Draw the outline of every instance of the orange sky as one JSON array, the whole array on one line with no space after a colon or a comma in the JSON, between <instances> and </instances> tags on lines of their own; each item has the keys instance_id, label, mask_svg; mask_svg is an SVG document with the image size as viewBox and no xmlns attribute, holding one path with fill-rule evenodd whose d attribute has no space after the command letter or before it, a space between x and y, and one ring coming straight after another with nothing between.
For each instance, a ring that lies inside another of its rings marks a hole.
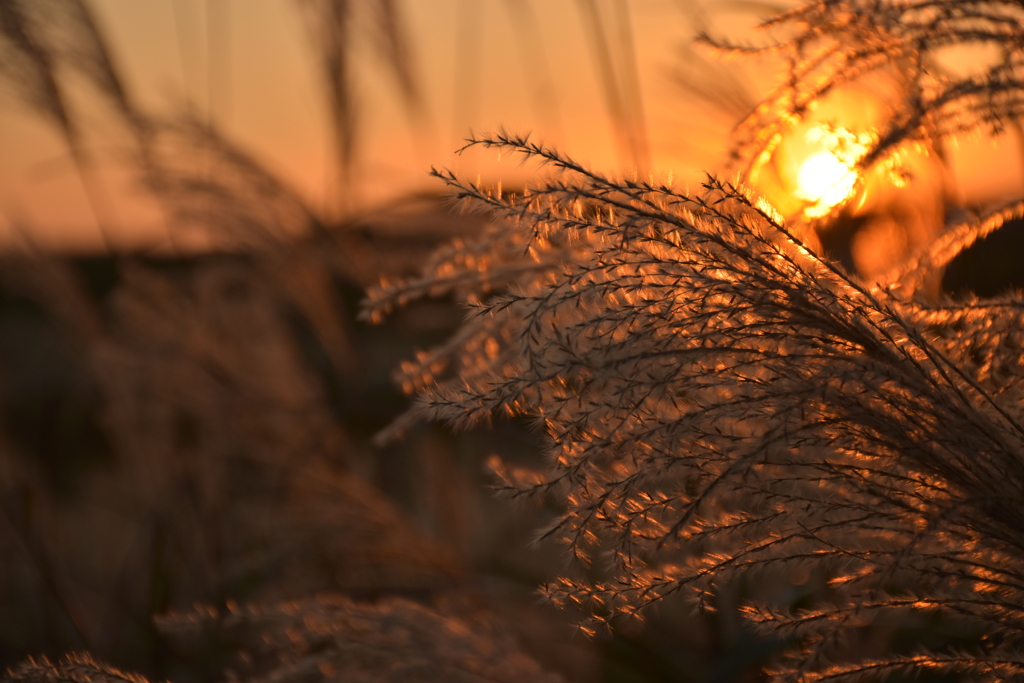
<instances>
[{"instance_id":1,"label":"orange sky","mask_svg":"<svg viewBox=\"0 0 1024 683\"><path fill-rule=\"evenodd\" d=\"M476 160L452 156L468 129L490 130L500 126L534 133L600 168L619 168L612 128L575 0L532 1L541 31L541 45L523 46L504 0L408 0L402 4L427 105L426 121L413 128L390 84L379 77L379 64L367 56L357 68L362 117L358 196L362 206L437 184L425 175L431 164L457 167L461 172L478 173ZM93 1L137 99L150 111L171 112L190 106L206 114L320 207L328 208L334 199L330 139L318 78L304 26L291 0L97 0ZM64 145L56 134L8 97L0 105L0 242L11 239L12 230L28 230L37 243L73 247L94 244L98 233ZM674 98L668 73L678 48L693 32L674 0L644 0L630 6L655 167L678 167L685 154L680 120L663 103ZM118 171L116 140L95 145L116 211L111 229L115 244L146 243L165 232L155 208L135 191L129 174ZM208 55L207 30L220 37ZM503 163L514 177L517 166ZM477 54L467 64L462 55Z\"/></svg>"},{"instance_id":2,"label":"orange sky","mask_svg":"<svg viewBox=\"0 0 1024 683\"><path fill-rule=\"evenodd\" d=\"M529 131L599 169L616 171L628 163L616 149L613 125L602 94L591 49L576 0L531 0L541 31L541 44L522 44L506 0L406 0L402 4L426 101L426 120L413 127L374 59L364 58L357 70L362 119L357 205L370 206L418 189L438 187L425 173L431 164L451 167L468 174L493 172L493 156L455 158L452 153L468 129ZM290 0L95 0L94 4L138 100L150 111L169 113L189 106L211 118L317 206L329 212L337 203L325 109L305 29ZM99 233L64 145L52 131L7 96L0 103L0 246L26 233L38 245L78 249L98 247ZM694 31L685 0L637 0L629 4L654 171L686 179L712 164L730 123L719 114L701 117L667 75ZM109 232L115 247L159 244L167 232L159 214L118 162L117 139L94 142L114 209ZM1020 158L1003 153L997 183L972 160L1009 143L978 140L964 144L953 163L962 170L961 184L972 195L1022 186ZM706 3L716 18L714 28L734 30L757 19L721 1ZM497 173L515 181L518 165L505 161ZM606 15L612 16L613 0L598 0Z\"/></svg>"}]
</instances>

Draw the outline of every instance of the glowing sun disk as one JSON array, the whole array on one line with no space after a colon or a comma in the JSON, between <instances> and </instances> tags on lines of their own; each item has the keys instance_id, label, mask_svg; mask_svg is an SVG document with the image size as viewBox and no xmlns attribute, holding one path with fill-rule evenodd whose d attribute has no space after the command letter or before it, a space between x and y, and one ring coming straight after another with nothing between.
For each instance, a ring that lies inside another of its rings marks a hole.
<instances>
[{"instance_id":1,"label":"glowing sun disk","mask_svg":"<svg viewBox=\"0 0 1024 683\"><path fill-rule=\"evenodd\" d=\"M795 192L800 198L814 204L804 211L810 216L821 216L827 214L831 208L845 201L852 193L857 181L857 172L832 152L826 150L817 153L804 160L797 174L797 187Z\"/></svg>"},{"instance_id":2,"label":"glowing sun disk","mask_svg":"<svg viewBox=\"0 0 1024 683\"><path fill-rule=\"evenodd\" d=\"M802 199L815 204L808 211L808 215L824 215L828 210L845 201L850 197L857 182L857 172L831 152L824 151L805 159L797 174L797 195Z\"/></svg>"}]
</instances>

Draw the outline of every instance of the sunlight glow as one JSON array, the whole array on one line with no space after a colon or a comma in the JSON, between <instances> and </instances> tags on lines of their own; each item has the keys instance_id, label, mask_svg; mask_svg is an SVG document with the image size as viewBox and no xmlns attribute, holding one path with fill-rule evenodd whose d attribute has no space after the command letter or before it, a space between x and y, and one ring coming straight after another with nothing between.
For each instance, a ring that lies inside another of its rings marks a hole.
<instances>
[{"instance_id":1,"label":"sunlight glow","mask_svg":"<svg viewBox=\"0 0 1024 683\"><path fill-rule=\"evenodd\" d=\"M803 208L804 215L812 218L824 216L853 196L859 184L860 176L857 167L858 160L866 153L873 139L873 133L855 134L844 128L819 125L807 130L803 137L804 154L797 153L798 164L793 177L795 182L793 194L808 204Z\"/></svg>"},{"instance_id":2,"label":"sunlight glow","mask_svg":"<svg viewBox=\"0 0 1024 683\"><path fill-rule=\"evenodd\" d=\"M825 215L834 207L850 197L857 182L857 172L831 151L825 150L811 156L804 160L798 172L796 194L802 199L812 202L812 206L806 208L805 212L808 216L817 217Z\"/></svg>"}]
</instances>

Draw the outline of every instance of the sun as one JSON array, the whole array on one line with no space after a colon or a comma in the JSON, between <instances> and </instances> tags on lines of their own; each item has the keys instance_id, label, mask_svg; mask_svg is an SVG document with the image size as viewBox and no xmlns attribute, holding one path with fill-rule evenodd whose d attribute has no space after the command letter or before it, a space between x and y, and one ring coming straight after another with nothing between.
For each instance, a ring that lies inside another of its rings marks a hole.
<instances>
[{"instance_id":1,"label":"sun","mask_svg":"<svg viewBox=\"0 0 1024 683\"><path fill-rule=\"evenodd\" d=\"M862 175L858 163L868 151L876 138L877 133L873 130L855 133L843 127L824 123L811 124L790 137L786 147L784 176L790 196L801 204L798 210L807 218L816 218L826 216L838 206L851 199L861 186Z\"/></svg>"},{"instance_id":2,"label":"sun","mask_svg":"<svg viewBox=\"0 0 1024 683\"><path fill-rule=\"evenodd\" d=\"M809 156L801 163L796 177L797 185L794 191L799 198L811 203L803 212L810 217L819 217L828 214L831 209L845 201L852 195L858 179L856 170L831 151L823 150Z\"/></svg>"}]
</instances>

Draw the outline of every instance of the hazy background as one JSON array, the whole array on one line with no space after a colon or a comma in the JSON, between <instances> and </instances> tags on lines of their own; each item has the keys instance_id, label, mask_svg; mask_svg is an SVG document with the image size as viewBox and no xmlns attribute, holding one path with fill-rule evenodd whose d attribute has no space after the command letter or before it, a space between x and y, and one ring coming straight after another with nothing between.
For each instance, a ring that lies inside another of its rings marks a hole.
<instances>
[{"instance_id":1,"label":"hazy background","mask_svg":"<svg viewBox=\"0 0 1024 683\"><path fill-rule=\"evenodd\" d=\"M430 165L450 166L468 174L493 170L476 158L455 158L453 153L469 130L527 130L601 169L649 168L686 175L713 164L730 124L729 117L688 106L677 77L694 71L689 44L700 26L740 32L772 9L766 4L718 2L706 7L680 0L626 2L559 0L438 0L395 3L414 81L416 102L404 98L363 27L354 31L349 63L357 142L349 190L342 190L334 153L326 98L309 25L296 3L280 0L98 0L92 5L135 100L144 111L173 115L187 111L213 124L298 190L312 205L328 215L373 207L396 197L438 186L425 175ZM19 228L40 245L79 249L98 246L98 230L66 146L55 130L4 90L0 93L0 242L8 243ZM111 242L122 248L158 244L167 233L155 204L136 187L116 130L104 131L102 110L91 111L89 93L82 92L78 102L97 132L88 142L112 201ZM355 23L371 21L355 2ZM506 164L502 176L516 178L515 164Z\"/></svg>"},{"instance_id":2,"label":"hazy background","mask_svg":"<svg viewBox=\"0 0 1024 683\"><path fill-rule=\"evenodd\" d=\"M760 19L791 3L671 0L437 0L393 3L411 82L404 93L372 38L371 3L353 3L351 39L345 42L354 141L348 178L338 167L325 88L311 24L300 3L283 0L96 0L92 5L135 102L146 113L170 118L186 112L212 125L292 186L318 213L335 219L381 206L412 193L438 189L425 172L434 164L519 184L525 176L513 163L498 169L493 156L454 157L467 133L504 127L533 134L599 169L652 171L688 182L718 164L730 126L775 82L777 64L711 65L691 41L700 29L750 42L761 38L750 30ZM100 232L68 149L56 130L5 89L0 89L0 245L28 239L36 245L78 251L101 247ZM105 128L105 114L85 90L76 103L93 130L87 144L111 208L104 220L109 244L118 249L168 247L168 221L138 184L124 148L122 131ZM953 148L950 165L969 201L983 202L1018 189L1024 177L1015 139L965 141ZM993 164L992 153L1002 146L1008 152ZM953 55L958 64L978 57Z\"/></svg>"}]
</instances>

